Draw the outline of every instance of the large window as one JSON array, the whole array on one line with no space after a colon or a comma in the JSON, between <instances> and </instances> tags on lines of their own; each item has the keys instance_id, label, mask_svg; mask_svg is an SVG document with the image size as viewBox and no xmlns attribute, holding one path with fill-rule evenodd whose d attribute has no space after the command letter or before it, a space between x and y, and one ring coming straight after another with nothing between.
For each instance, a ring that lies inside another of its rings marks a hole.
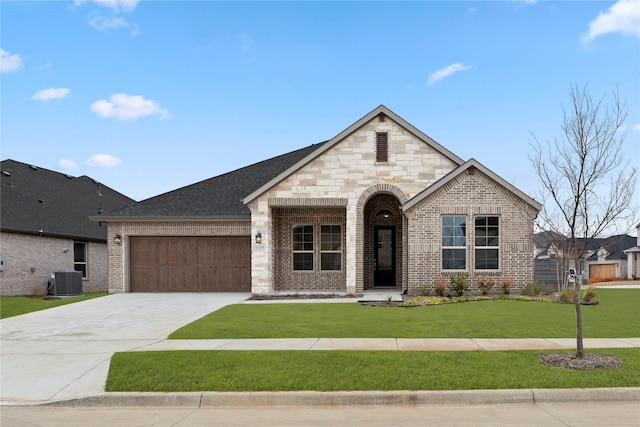
<instances>
[{"instance_id":1,"label":"large window","mask_svg":"<svg viewBox=\"0 0 640 427\"><path fill-rule=\"evenodd\" d=\"M475 225L474 229L475 237L475 269L480 270L495 270L499 269L499 217L495 216L479 216L475 218Z\"/></svg>"},{"instance_id":2,"label":"large window","mask_svg":"<svg viewBox=\"0 0 640 427\"><path fill-rule=\"evenodd\" d=\"M442 216L442 270L466 270L466 228L467 216Z\"/></svg>"},{"instance_id":3,"label":"large window","mask_svg":"<svg viewBox=\"0 0 640 427\"><path fill-rule=\"evenodd\" d=\"M85 278L87 277L87 244L83 242L74 242L74 270L82 272L82 277Z\"/></svg>"},{"instance_id":4,"label":"large window","mask_svg":"<svg viewBox=\"0 0 640 427\"><path fill-rule=\"evenodd\" d=\"M293 225L293 270L313 270L314 260L314 237L313 239L314 232L312 225Z\"/></svg>"},{"instance_id":5,"label":"large window","mask_svg":"<svg viewBox=\"0 0 640 427\"><path fill-rule=\"evenodd\" d=\"M321 225L321 252L320 256L321 262L321 270L341 270L342 252L342 240L341 225Z\"/></svg>"}]
</instances>

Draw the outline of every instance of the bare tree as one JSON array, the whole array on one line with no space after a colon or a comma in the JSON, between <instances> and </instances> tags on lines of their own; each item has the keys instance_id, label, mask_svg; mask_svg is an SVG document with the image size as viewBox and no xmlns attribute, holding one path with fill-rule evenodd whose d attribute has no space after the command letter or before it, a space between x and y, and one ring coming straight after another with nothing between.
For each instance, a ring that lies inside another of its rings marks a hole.
<instances>
[{"instance_id":1,"label":"bare tree","mask_svg":"<svg viewBox=\"0 0 640 427\"><path fill-rule=\"evenodd\" d=\"M637 171L625 159L622 149L625 135L622 130L627 114L626 103L620 101L617 89L613 91L611 103L605 103L606 96L593 100L586 86L580 89L572 85L570 91L570 106L563 109L562 136L554 141L542 143L534 136L533 151L529 158L542 184L540 196L545 203L538 217L538 228L567 236L564 256L573 261L574 267L578 272L590 241L611 229L617 221L637 215L632 206ZM577 357L584 358L580 293L580 283L576 282L574 289L574 300L576 316Z\"/></svg>"}]
</instances>

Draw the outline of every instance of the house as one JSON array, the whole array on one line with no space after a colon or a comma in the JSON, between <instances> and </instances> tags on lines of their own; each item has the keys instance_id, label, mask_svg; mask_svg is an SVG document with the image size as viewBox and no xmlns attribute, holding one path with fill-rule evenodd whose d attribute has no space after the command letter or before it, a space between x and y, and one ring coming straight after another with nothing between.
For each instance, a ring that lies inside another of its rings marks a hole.
<instances>
[{"instance_id":1,"label":"house","mask_svg":"<svg viewBox=\"0 0 640 427\"><path fill-rule=\"evenodd\" d=\"M633 253L633 248L636 244L636 238L625 234L601 238L595 238L587 240L583 238L576 239L577 248L584 248L585 253L577 269L578 272L584 275L585 280L597 280L602 279L625 278L629 275L628 271L632 271L632 263L629 259L628 253ZM539 282L557 285L559 280L564 280L567 276L569 267L573 267L575 262L566 255L572 252L570 243L568 238L557 233L551 232L541 232L534 235L534 279Z\"/></svg>"},{"instance_id":2,"label":"house","mask_svg":"<svg viewBox=\"0 0 640 427\"><path fill-rule=\"evenodd\" d=\"M86 176L75 177L12 160L3 160L1 164L0 261L0 295L25 295L45 293L52 272L75 270L82 272L82 291L104 291L108 290L107 251L107 224L89 220L89 216L123 207L136 202Z\"/></svg>"},{"instance_id":3,"label":"house","mask_svg":"<svg viewBox=\"0 0 640 427\"><path fill-rule=\"evenodd\" d=\"M542 205L473 159L464 161L382 104L329 140L267 160L97 216L92 219L109 223L109 292L186 291L242 291L260 294L314 292L353 294L371 289L390 289L410 292L432 286L435 279L465 272L474 287L477 277L512 278L514 287L522 287L533 278L533 222Z\"/></svg>"},{"instance_id":4,"label":"house","mask_svg":"<svg viewBox=\"0 0 640 427\"><path fill-rule=\"evenodd\" d=\"M597 280L601 279L622 278L627 278L627 269L628 263L626 249L631 248L636 245L637 241L635 237L624 234L601 239L594 239L587 247L589 250L589 256L585 257L585 267L584 269L587 279Z\"/></svg>"},{"instance_id":5,"label":"house","mask_svg":"<svg viewBox=\"0 0 640 427\"><path fill-rule=\"evenodd\" d=\"M627 256L627 279L632 280L640 280L640 222L636 226L636 241L637 239L635 246L632 246L624 250L624 252Z\"/></svg>"}]
</instances>

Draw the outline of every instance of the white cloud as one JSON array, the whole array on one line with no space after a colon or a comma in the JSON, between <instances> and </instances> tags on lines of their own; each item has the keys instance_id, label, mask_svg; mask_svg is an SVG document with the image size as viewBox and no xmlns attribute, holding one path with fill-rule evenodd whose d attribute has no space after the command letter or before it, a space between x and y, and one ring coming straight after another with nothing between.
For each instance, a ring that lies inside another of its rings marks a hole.
<instances>
[{"instance_id":1,"label":"white cloud","mask_svg":"<svg viewBox=\"0 0 640 427\"><path fill-rule=\"evenodd\" d=\"M86 162L88 165L96 167L114 167L121 163L121 159L115 157L107 154L95 154L88 158Z\"/></svg>"},{"instance_id":2,"label":"white cloud","mask_svg":"<svg viewBox=\"0 0 640 427\"><path fill-rule=\"evenodd\" d=\"M100 100L93 103L90 108L99 116L105 118L114 118L120 120L135 120L144 116L156 115L163 119L172 118L169 114L168 110L162 108L158 103L153 100L145 100L142 96L130 95L123 93L119 93L110 96L109 100Z\"/></svg>"},{"instance_id":3,"label":"white cloud","mask_svg":"<svg viewBox=\"0 0 640 427\"><path fill-rule=\"evenodd\" d=\"M77 167L76 163L70 160L62 158L58 163L58 166L64 169L73 169L77 168Z\"/></svg>"},{"instance_id":4,"label":"white cloud","mask_svg":"<svg viewBox=\"0 0 640 427\"><path fill-rule=\"evenodd\" d=\"M0 48L0 72L8 73L16 71L22 68L22 57L18 54L10 54L10 52Z\"/></svg>"},{"instance_id":5,"label":"white cloud","mask_svg":"<svg viewBox=\"0 0 640 427\"><path fill-rule=\"evenodd\" d=\"M129 24L123 19L118 17L105 17L93 10L89 15L89 25L94 28L98 30L103 31L113 29L124 28L128 28Z\"/></svg>"},{"instance_id":6,"label":"white cloud","mask_svg":"<svg viewBox=\"0 0 640 427\"><path fill-rule=\"evenodd\" d=\"M430 86L435 84L438 81L442 80L447 77L457 72L462 71L468 70L473 67L465 65L459 62L449 65L442 69L436 71L429 76L426 84Z\"/></svg>"},{"instance_id":7,"label":"white cloud","mask_svg":"<svg viewBox=\"0 0 640 427\"><path fill-rule=\"evenodd\" d=\"M53 99L61 99L69 95L69 88L56 88L52 87L52 88L41 90L35 93L30 99L39 101L46 102Z\"/></svg>"},{"instance_id":8,"label":"white cloud","mask_svg":"<svg viewBox=\"0 0 640 427\"><path fill-rule=\"evenodd\" d=\"M635 35L640 38L640 0L620 0L609 8L607 12L601 12L598 17L589 23L589 30L582 38L583 42L590 42L599 36L611 33L619 33Z\"/></svg>"},{"instance_id":9,"label":"white cloud","mask_svg":"<svg viewBox=\"0 0 640 427\"><path fill-rule=\"evenodd\" d=\"M640 123L634 125L633 124L632 129L636 131L640 131Z\"/></svg>"},{"instance_id":10,"label":"white cloud","mask_svg":"<svg viewBox=\"0 0 640 427\"><path fill-rule=\"evenodd\" d=\"M91 0L91 2L97 5L104 7L109 8L116 12L120 12L121 11L125 12L129 12L135 9L139 1L137 0ZM76 0L74 5L79 6L87 2L87 0Z\"/></svg>"}]
</instances>

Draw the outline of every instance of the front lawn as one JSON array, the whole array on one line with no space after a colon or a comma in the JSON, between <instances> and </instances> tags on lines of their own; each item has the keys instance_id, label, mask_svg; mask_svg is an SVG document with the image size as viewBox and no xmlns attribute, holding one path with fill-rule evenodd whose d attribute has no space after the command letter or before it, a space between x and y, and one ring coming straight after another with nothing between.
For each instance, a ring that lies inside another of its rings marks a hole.
<instances>
[{"instance_id":1,"label":"front lawn","mask_svg":"<svg viewBox=\"0 0 640 427\"><path fill-rule=\"evenodd\" d=\"M109 295L105 292L94 292L75 297L68 297L53 299L46 299L31 297L20 296L0 297L0 319L6 318L63 305Z\"/></svg>"},{"instance_id":2,"label":"front lawn","mask_svg":"<svg viewBox=\"0 0 640 427\"><path fill-rule=\"evenodd\" d=\"M628 387L640 387L640 349L604 349L588 351L612 355L622 360L622 368L614 370L577 371L543 365L536 357L541 351L479 351L457 352L395 351L169 351L116 353L112 359L105 390L114 392L263 391L300 391L305 390L328 391L355 390L433 390Z\"/></svg>"},{"instance_id":3,"label":"front lawn","mask_svg":"<svg viewBox=\"0 0 640 427\"><path fill-rule=\"evenodd\" d=\"M573 304L509 300L486 300L434 306L412 307L382 307L366 306L355 303L330 303L238 304L225 307L179 329L170 335L169 339L232 339L255 338L494 338L575 338L575 309ZM636 337L640 328L640 317L637 312L640 305L640 289L595 289L600 305L582 306L584 338Z\"/></svg>"}]
</instances>

